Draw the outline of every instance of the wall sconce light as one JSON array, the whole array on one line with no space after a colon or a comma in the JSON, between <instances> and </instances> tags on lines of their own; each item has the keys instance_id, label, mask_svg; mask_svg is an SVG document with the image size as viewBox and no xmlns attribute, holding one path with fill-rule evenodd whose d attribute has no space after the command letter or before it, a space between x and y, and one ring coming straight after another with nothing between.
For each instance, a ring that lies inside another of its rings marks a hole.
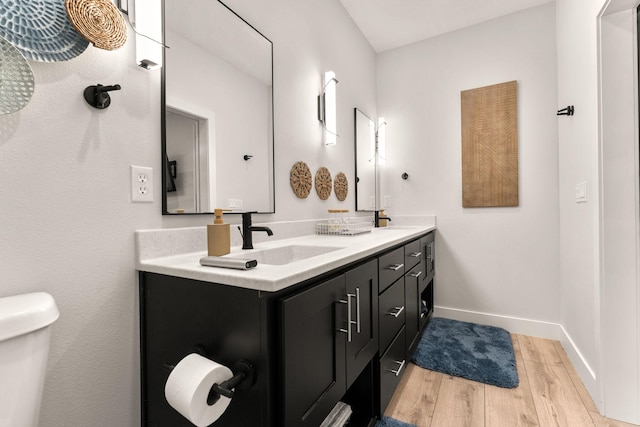
<instances>
[{"instance_id":1,"label":"wall sconce light","mask_svg":"<svg viewBox=\"0 0 640 427\"><path fill-rule=\"evenodd\" d=\"M378 117L378 124L375 135L375 141L376 165L383 165L386 161L386 129L387 123L383 117Z\"/></svg>"},{"instance_id":2,"label":"wall sconce light","mask_svg":"<svg viewBox=\"0 0 640 427\"><path fill-rule=\"evenodd\" d=\"M333 71L327 71L324 76L323 87L322 94L318 96L318 118L324 129L324 141L325 145L335 145L337 141L336 99L336 86L338 82Z\"/></svg>"},{"instance_id":3,"label":"wall sconce light","mask_svg":"<svg viewBox=\"0 0 640 427\"><path fill-rule=\"evenodd\" d=\"M135 0L131 8L132 0L129 0L127 7L132 27L136 35L136 63L141 67L148 70L152 70L160 68L163 63L163 48L166 47L161 41L163 37L162 28L162 0Z\"/></svg>"}]
</instances>

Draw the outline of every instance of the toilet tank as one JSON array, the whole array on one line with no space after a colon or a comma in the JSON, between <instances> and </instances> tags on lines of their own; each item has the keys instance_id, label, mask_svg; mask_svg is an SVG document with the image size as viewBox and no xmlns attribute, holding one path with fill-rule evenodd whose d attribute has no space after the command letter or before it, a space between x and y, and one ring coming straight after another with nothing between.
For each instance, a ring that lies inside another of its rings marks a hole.
<instances>
[{"instance_id":1,"label":"toilet tank","mask_svg":"<svg viewBox=\"0 0 640 427\"><path fill-rule=\"evenodd\" d=\"M40 292L0 298L0 427L37 427L49 349L50 325L59 317L59 311L52 296L46 293Z\"/></svg>"}]
</instances>

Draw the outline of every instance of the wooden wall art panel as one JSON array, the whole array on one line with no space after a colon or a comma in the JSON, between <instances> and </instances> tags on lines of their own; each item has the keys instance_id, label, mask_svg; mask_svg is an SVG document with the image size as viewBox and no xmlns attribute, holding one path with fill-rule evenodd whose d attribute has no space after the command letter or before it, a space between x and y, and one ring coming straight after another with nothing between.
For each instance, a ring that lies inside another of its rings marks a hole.
<instances>
[{"instance_id":1,"label":"wooden wall art panel","mask_svg":"<svg viewBox=\"0 0 640 427\"><path fill-rule=\"evenodd\" d=\"M493 207L518 206L518 143L517 80L490 86L461 91L462 145L462 191L463 207Z\"/></svg>"}]
</instances>

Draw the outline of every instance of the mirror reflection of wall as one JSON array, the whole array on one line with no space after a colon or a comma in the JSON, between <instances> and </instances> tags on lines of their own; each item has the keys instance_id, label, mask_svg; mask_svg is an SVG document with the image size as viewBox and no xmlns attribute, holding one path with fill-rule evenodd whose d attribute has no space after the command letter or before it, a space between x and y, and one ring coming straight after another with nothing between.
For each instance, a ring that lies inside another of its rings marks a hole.
<instances>
[{"instance_id":1,"label":"mirror reflection of wall","mask_svg":"<svg viewBox=\"0 0 640 427\"><path fill-rule=\"evenodd\" d=\"M167 193L167 208L169 212L176 212L180 210L185 213L207 212L213 209L210 203L211 199L215 200L215 187L210 180L215 174L215 163L209 159L210 148L214 147L215 141L210 141L206 132L209 125L213 126L208 118L200 117L167 106L166 114L167 161L175 163L176 174L174 180L175 191ZM194 153L199 153L195 157Z\"/></svg>"},{"instance_id":2,"label":"mirror reflection of wall","mask_svg":"<svg viewBox=\"0 0 640 427\"><path fill-rule=\"evenodd\" d=\"M358 109L354 108L355 122L356 165L356 211L372 211L376 209L377 170L375 150L375 131L375 122Z\"/></svg>"},{"instance_id":3,"label":"mirror reflection of wall","mask_svg":"<svg viewBox=\"0 0 640 427\"><path fill-rule=\"evenodd\" d=\"M272 43L221 3L209 0L165 0L165 43L171 48L165 50L164 86L165 92L165 156L170 161L177 161L176 192L165 192L165 212L206 213L218 208L274 212L272 85Z\"/></svg>"}]
</instances>

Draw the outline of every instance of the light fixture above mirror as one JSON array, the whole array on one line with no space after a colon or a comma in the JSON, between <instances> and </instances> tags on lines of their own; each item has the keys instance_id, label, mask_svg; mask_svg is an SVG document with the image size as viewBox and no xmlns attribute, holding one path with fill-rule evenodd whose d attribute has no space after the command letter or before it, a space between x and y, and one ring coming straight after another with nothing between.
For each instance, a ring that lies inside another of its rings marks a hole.
<instances>
[{"instance_id":1,"label":"light fixture above mirror","mask_svg":"<svg viewBox=\"0 0 640 427\"><path fill-rule=\"evenodd\" d=\"M376 128L375 137L375 143L373 155L376 165L381 165L385 164L386 160L386 129L387 123L383 117L378 117L378 123Z\"/></svg>"}]
</instances>

